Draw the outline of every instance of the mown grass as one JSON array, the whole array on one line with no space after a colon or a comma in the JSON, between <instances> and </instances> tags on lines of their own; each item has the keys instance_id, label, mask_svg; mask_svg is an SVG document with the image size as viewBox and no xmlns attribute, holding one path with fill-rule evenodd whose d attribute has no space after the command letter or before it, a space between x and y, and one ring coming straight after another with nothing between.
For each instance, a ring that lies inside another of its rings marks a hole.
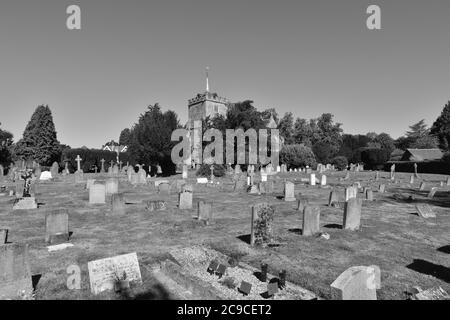
<instances>
[{"instance_id":1,"label":"mown grass","mask_svg":"<svg viewBox=\"0 0 450 320\"><path fill-rule=\"evenodd\" d=\"M450 285L443 272L450 272L449 254L438 249L450 244L450 191L438 192L433 200L425 198L431 186L437 186L446 177L434 175L421 176L427 180L427 190L418 192L419 181L412 188L409 184L409 174L396 174L401 183L387 185L387 194L374 193L376 202L363 204L362 229L356 232L342 230L343 209L326 207L330 190L300 184L300 174L287 174L277 177L276 192L281 195L283 178L296 182L296 193L300 192L310 203L321 207L321 231L330 234L330 239L301 236L302 216L296 209L296 203L282 201L274 196L259 196L233 193L229 179L219 179L226 187L222 189L196 185L194 195L194 209L178 211L176 191L164 198L169 205L166 211L148 212L140 201L161 198L151 186L134 188L122 179L120 189L131 204L127 205L127 215L120 217L107 216L109 205L89 206L88 194L83 185L77 185L72 182L41 183L38 187L37 199L43 205L36 211L12 211L12 200L7 197L0 198L0 228L9 228L9 241L29 243L30 249L32 273L42 275L36 287L36 299L170 299L175 297L151 275L150 266L168 258L170 249L197 244L205 244L234 258L257 267L263 262L269 264L269 272L276 275L282 269L287 270L287 279L325 298L330 298L330 284L347 268L357 265L379 265L382 273L382 287L378 292L378 299L405 299L405 292L415 286L426 288L440 286L450 293ZM110 293L94 296L90 293L87 263L93 260L137 251L144 285L133 289L128 297ZM262 201L267 201L275 206L274 232L279 246L267 248L252 248L246 243L250 229L250 206ZM75 246L62 251L49 253L44 242L45 229L44 222L45 211L68 207L70 216L71 241ZM392 194L401 192L416 195L416 203L423 202L430 203L437 214L437 218L425 220L415 214L414 204L394 199ZM211 225L203 226L194 219L198 199L213 200L215 219ZM339 190L342 199L344 186L358 180L364 185L376 174L364 172L352 174L351 181L338 181L343 173L328 174L328 182ZM82 272L82 290L68 290L66 268L73 263L79 265ZM378 182L370 182L374 187L381 183L389 184L386 178Z\"/></svg>"}]
</instances>

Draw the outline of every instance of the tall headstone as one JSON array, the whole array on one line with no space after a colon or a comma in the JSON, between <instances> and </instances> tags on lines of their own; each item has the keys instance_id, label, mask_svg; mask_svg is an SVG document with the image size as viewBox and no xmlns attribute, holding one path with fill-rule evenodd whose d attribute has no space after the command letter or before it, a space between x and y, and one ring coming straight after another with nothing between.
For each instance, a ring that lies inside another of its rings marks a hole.
<instances>
[{"instance_id":1,"label":"tall headstone","mask_svg":"<svg viewBox=\"0 0 450 320\"><path fill-rule=\"evenodd\" d=\"M208 223L212 220L213 216L213 203L211 202L199 201L198 204L198 220L207 222Z\"/></svg>"},{"instance_id":2,"label":"tall headstone","mask_svg":"<svg viewBox=\"0 0 450 320\"><path fill-rule=\"evenodd\" d=\"M410 184L414 184L414 175L411 175L410 178Z\"/></svg>"},{"instance_id":3,"label":"tall headstone","mask_svg":"<svg viewBox=\"0 0 450 320\"><path fill-rule=\"evenodd\" d=\"M284 200L287 201L295 201L295 186L293 182L288 181L285 183L284 192Z\"/></svg>"},{"instance_id":4,"label":"tall headstone","mask_svg":"<svg viewBox=\"0 0 450 320\"><path fill-rule=\"evenodd\" d=\"M314 173L311 173L310 176L310 184L311 186L315 186L316 184L316 178Z\"/></svg>"},{"instance_id":5,"label":"tall headstone","mask_svg":"<svg viewBox=\"0 0 450 320\"><path fill-rule=\"evenodd\" d=\"M188 167L187 165L183 165L182 177L183 179L187 179L188 177Z\"/></svg>"},{"instance_id":6,"label":"tall headstone","mask_svg":"<svg viewBox=\"0 0 450 320\"><path fill-rule=\"evenodd\" d=\"M90 187L89 192L89 204L105 204L106 189L105 185L101 184L95 184Z\"/></svg>"},{"instance_id":7,"label":"tall headstone","mask_svg":"<svg viewBox=\"0 0 450 320\"><path fill-rule=\"evenodd\" d=\"M55 179L58 175L59 170L59 166L57 162L53 162L52 167L51 165L51 169L50 171L53 179Z\"/></svg>"},{"instance_id":8,"label":"tall headstone","mask_svg":"<svg viewBox=\"0 0 450 320\"><path fill-rule=\"evenodd\" d=\"M46 233L45 238L45 242L49 244L57 244L67 242L69 239L69 215L67 209L58 209L47 213L45 216Z\"/></svg>"},{"instance_id":9,"label":"tall headstone","mask_svg":"<svg viewBox=\"0 0 450 320\"><path fill-rule=\"evenodd\" d=\"M354 186L350 186L345 189L345 200L348 201L352 198L356 198L357 196L357 188Z\"/></svg>"},{"instance_id":10,"label":"tall headstone","mask_svg":"<svg viewBox=\"0 0 450 320\"><path fill-rule=\"evenodd\" d=\"M299 199L298 202L297 206L297 210L303 213L305 207L309 205L309 201L306 199Z\"/></svg>"},{"instance_id":11,"label":"tall headstone","mask_svg":"<svg viewBox=\"0 0 450 320\"><path fill-rule=\"evenodd\" d=\"M321 178L321 186L326 186L327 182L327 178L326 175L322 175Z\"/></svg>"},{"instance_id":12,"label":"tall headstone","mask_svg":"<svg viewBox=\"0 0 450 320\"><path fill-rule=\"evenodd\" d=\"M303 214L302 235L305 236L311 236L320 232L320 207L306 206L304 209Z\"/></svg>"},{"instance_id":13,"label":"tall headstone","mask_svg":"<svg viewBox=\"0 0 450 320\"><path fill-rule=\"evenodd\" d=\"M122 193L113 193L111 197L111 215L115 216L116 215L124 215L125 213L125 207L124 194Z\"/></svg>"},{"instance_id":14,"label":"tall headstone","mask_svg":"<svg viewBox=\"0 0 450 320\"><path fill-rule=\"evenodd\" d=\"M366 197L366 200L369 201L373 201L373 191L369 188L368 188L365 193Z\"/></svg>"},{"instance_id":15,"label":"tall headstone","mask_svg":"<svg viewBox=\"0 0 450 320\"><path fill-rule=\"evenodd\" d=\"M7 243L8 235L8 231L10 230L6 229L0 229L0 245L6 244Z\"/></svg>"},{"instance_id":16,"label":"tall headstone","mask_svg":"<svg viewBox=\"0 0 450 320\"><path fill-rule=\"evenodd\" d=\"M17 299L24 296L30 298L33 291L32 278L29 259L28 248L28 244L8 244L0 245L0 300L13 299Z\"/></svg>"},{"instance_id":17,"label":"tall headstone","mask_svg":"<svg viewBox=\"0 0 450 320\"><path fill-rule=\"evenodd\" d=\"M362 203L362 199L352 198L345 203L343 223L343 229L352 230L352 231L359 230L360 226L361 213Z\"/></svg>"},{"instance_id":18,"label":"tall headstone","mask_svg":"<svg viewBox=\"0 0 450 320\"><path fill-rule=\"evenodd\" d=\"M417 163L414 163L414 177L418 178L418 167Z\"/></svg>"},{"instance_id":19,"label":"tall headstone","mask_svg":"<svg viewBox=\"0 0 450 320\"><path fill-rule=\"evenodd\" d=\"M106 181L105 189L106 187L106 195L108 195L117 194L119 191L119 180L116 178L111 178Z\"/></svg>"},{"instance_id":20,"label":"tall headstone","mask_svg":"<svg viewBox=\"0 0 450 320\"><path fill-rule=\"evenodd\" d=\"M379 193L384 193L385 191L385 184L380 184L379 187Z\"/></svg>"},{"instance_id":21,"label":"tall headstone","mask_svg":"<svg viewBox=\"0 0 450 320\"><path fill-rule=\"evenodd\" d=\"M430 199L433 199L435 195L435 194L438 190L438 188L437 187L433 187L433 189L432 187L427 197Z\"/></svg>"},{"instance_id":22,"label":"tall headstone","mask_svg":"<svg viewBox=\"0 0 450 320\"><path fill-rule=\"evenodd\" d=\"M180 192L179 195L179 209L183 210L188 209L192 209L193 196L192 192L188 192L187 191L183 192Z\"/></svg>"},{"instance_id":23,"label":"tall headstone","mask_svg":"<svg viewBox=\"0 0 450 320\"><path fill-rule=\"evenodd\" d=\"M333 189L330 193L329 197L328 206L334 206L332 205L339 202L339 198L338 193L334 190Z\"/></svg>"},{"instance_id":24,"label":"tall headstone","mask_svg":"<svg viewBox=\"0 0 450 320\"><path fill-rule=\"evenodd\" d=\"M81 162L82 160L80 156L78 154L76 159L75 159L77 163L77 171L81 171Z\"/></svg>"}]
</instances>

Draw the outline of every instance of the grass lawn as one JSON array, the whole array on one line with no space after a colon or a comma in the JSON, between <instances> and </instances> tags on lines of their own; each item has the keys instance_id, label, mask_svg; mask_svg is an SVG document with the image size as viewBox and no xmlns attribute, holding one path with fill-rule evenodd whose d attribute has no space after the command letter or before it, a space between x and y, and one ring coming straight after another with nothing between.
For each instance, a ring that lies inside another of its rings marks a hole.
<instances>
[{"instance_id":1,"label":"grass lawn","mask_svg":"<svg viewBox=\"0 0 450 320\"><path fill-rule=\"evenodd\" d=\"M432 175L420 175L428 183L425 191L419 191L420 180L411 186L409 182L410 174L396 173L397 183L388 183L389 173L382 173L380 181L373 181L375 172L352 173L349 181L340 180L345 173L327 173L328 184L335 187L344 202L344 186L358 180L362 186L371 185L375 191L380 183L386 183L386 194L374 192L375 202L364 202L362 210L362 229L355 232L342 230L343 208L327 207L330 189L309 186L300 182L300 178L306 176L299 173L281 174L269 178L275 180L275 193L282 195L284 178L294 182L296 194L300 192L313 205L319 206L321 231L330 234L330 239L301 236L302 216L296 209L297 202L285 202L274 195L262 196L233 192L232 178L218 178L221 188L194 184L194 210L178 210L177 205L178 197L173 187L170 196L160 197L152 186L132 187L122 176L119 189L125 194L127 215L118 217L105 216L110 205L88 205L88 192L83 184L76 184L72 181L39 182L36 198L40 204L40 209L27 211L12 211L12 197L0 197L0 227L9 229L9 242L29 243L32 275L36 284L35 299L121 299L110 292L95 296L90 293L87 265L89 261L137 251L144 285L134 290L134 297L145 299L173 299L178 297L162 285L152 274L151 266L169 258L168 250L198 244L203 244L257 268L264 262L268 264L270 273L277 274L282 269L287 270L287 280L313 292L322 298L330 298L330 284L347 268L358 265L378 265L381 270L381 289L377 291L378 299L406 299L405 291L417 285L424 289L439 286L450 293L450 187L440 188L433 199L426 199L430 188L445 180L446 176ZM249 247L251 205L265 201L275 206L274 232L278 245L266 248ZM45 211L68 207L72 247L61 251L49 253L44 242L45 231L44 218ZM196 203L200 200L214 201L214 219L210 225L204 226L196 221ZM73 264L79 265L82 272L82 290L68 290L66 286L67 277L66 268ZM436 219L423 219L414 212L416 203L429 203L437 215ZM167 211L148 212L141 200L166 199ZM416 196L415 202L404 201L393 195L402 193ZM182 178L177 176L168 179L173 180Z\"/></svg>"}]
</instances>

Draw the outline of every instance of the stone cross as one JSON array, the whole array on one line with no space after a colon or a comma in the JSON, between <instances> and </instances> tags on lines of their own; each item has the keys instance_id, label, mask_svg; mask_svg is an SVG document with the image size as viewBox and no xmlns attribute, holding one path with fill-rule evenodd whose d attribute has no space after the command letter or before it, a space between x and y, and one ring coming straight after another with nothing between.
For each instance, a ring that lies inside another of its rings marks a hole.
<instances>
[{"instance_id":1,"label":"stone cross","mask_svg":"<svg viewBox=\"0 0 450 320\"><path fill-rule=\"evenodd\" d=\"M105 159L102 159L100 160L101 164L101 172L104 172L105 171L104 167Z\"/></svg>"},{"instance_id":2,"label":"stone cross","mask_svg":"<svg viewBox=\"0 0 450 320\"><path fill-rule=\"evenodd\" d=\"M80 164L82 160L78 154L76 159L75 159L77 163L77 171L80 171L81 169L81 164Z\"/></svg>"},{"instance_id":3,"label":"stone cross","mask_svg":"<svg viewBox=\"0 0 450 320\"><path fill-rule=\"evenodd\" d=\"M211 174L211 181L215 180L214 179L214 166L212 165L210 166Z\"/></svg>"}]
</instances>

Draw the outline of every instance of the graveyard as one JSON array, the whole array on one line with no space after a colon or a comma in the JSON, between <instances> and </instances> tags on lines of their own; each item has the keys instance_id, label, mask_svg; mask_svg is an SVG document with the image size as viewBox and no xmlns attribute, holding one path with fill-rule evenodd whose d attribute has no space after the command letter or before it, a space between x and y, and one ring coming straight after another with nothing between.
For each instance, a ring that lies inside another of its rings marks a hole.
<instances>
[{"instance_id":1,"label":"graveyard","mask_svg":"<svg viewBox=\"0 0 450 320\"><path fill-rule=\"evenodd\" d=\"M28 244L29 276L35 291L21 298L38 300L57 299L257 299L303 300L320 299L335 299L331 285L349 268L357 266L377 266L379 271L376 289L376 300L404 300L410 298L418 286L422 290L438 288L450 293L449 247L450 243L450 189L445 175L422 174L413 181L409 173L395 173L395 179L389 172L324 170L307 172L276 172L266 175L228 172L224 177L198 179L194 170L164 178L148 177L112 170L108 173L57 174L50 180L34 180L30 189L38 208L13 208L16 201L16 185L4 176L0 202L0 224L6 244ZM111 290L93 291L90 262L135 253L133 264L139 270L138 281L124 294ZM254 224L260 204L266 205L266 215L270 218L270 237L257 232L262 224ZM79 289L68 285L72 268L80 271ZM62 248L48 246L61 243L70 245ZM262 279L261 265L268 265Z\"/></svg>"}]
</instances>

